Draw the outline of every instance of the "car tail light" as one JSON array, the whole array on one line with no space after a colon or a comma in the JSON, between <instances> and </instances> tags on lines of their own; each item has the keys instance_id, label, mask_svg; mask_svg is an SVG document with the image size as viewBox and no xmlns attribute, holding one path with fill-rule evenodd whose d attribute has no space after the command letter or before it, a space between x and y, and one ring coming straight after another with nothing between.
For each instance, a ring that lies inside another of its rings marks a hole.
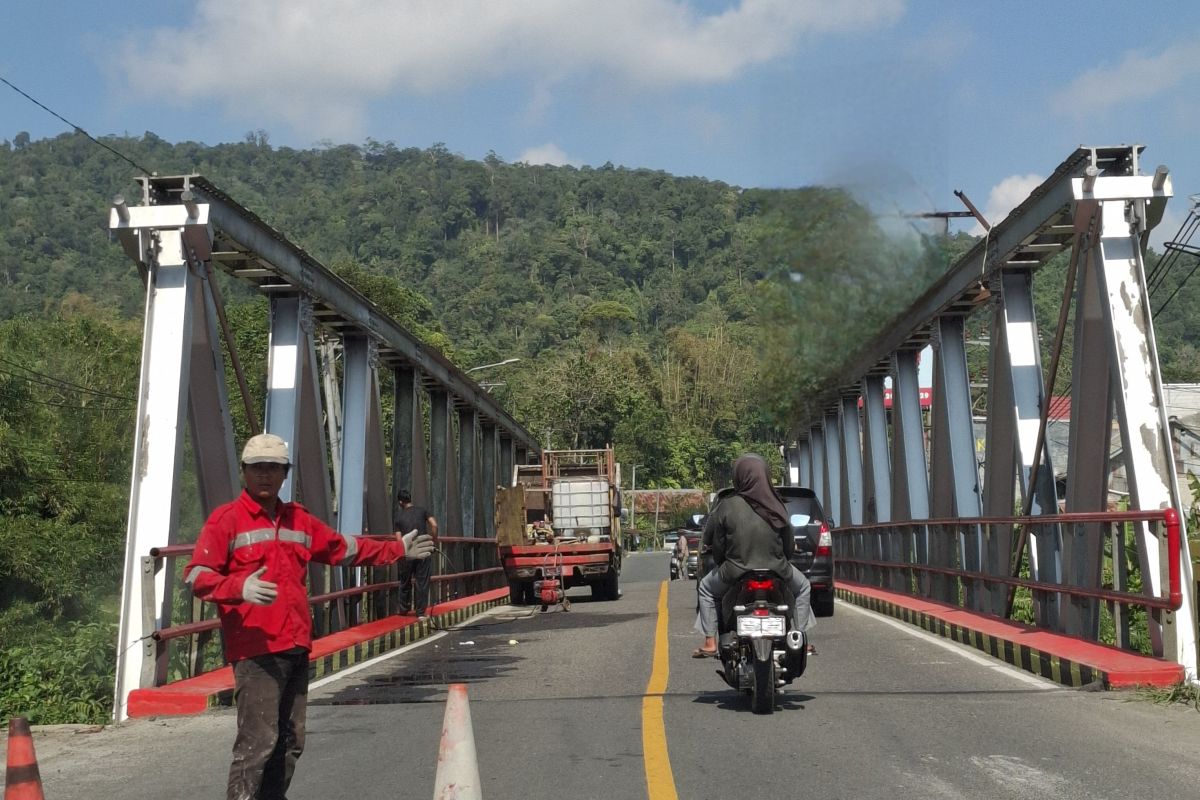
<instances>
[{"instance_id":1,"label":"car tail light","mask_svg":"<svg viewBox=\"0 0 1200 800\"><path fill-rule=\"evenodd\" d=\"M832 542L831 533L827 523L821 522L820 531L816 553L816 557L829 556L832 554Z\"/></svg>"},{"instance_id":2,"label":"car tail light","mask_svg":"<svg viewBox=\"0 0 1200 800\"><path fill-rule=\"evenodd\" d=\"M751 591L770 591L773 587L773 581L770 579L761 580L755 579L751 579L747 581L747 589Z\"/></svg>"}]
</instances>

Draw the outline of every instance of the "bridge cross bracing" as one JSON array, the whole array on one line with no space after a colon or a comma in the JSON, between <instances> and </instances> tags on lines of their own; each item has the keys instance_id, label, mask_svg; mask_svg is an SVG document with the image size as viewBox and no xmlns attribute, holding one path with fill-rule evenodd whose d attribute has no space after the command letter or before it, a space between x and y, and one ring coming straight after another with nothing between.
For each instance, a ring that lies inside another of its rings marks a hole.
<instances>
[{"instance_id":1,"label":"bridge cross bracing","mask_svg":"<svg viewBox=\"0 0 1200 800\"><path fill-rule=\"evenodd\" d=\"M390 533L393 490L405 487L441 521L444 534L492 538L494 487L519 464L541 451L535 439L485 391L435 349L424 344L327 268L199 175L142 178L142 206L115 199L108 223L147 283L143 339L116 676L114 717L125 719L130 691L166 682L167 650L152 641L152 634L171 625L179 612L174 571L146 554L178 544L185 430L193 451L201 510L206 514L239 493L239 469L221 338L222 302L213 267L254 286L269 299L269 336L264 429L288 441L294 465L280 496L298 500L343 533ZM361 585L364 571L313 565L309 578L313 593ZM327 618L317 614L318 635L358 622L358 614L391 613L387 608L365 609L341 600ZM380 369L392 371L395 413L392 441L385 442L380 408ZM464 547L462 567L487 566Z\"/></svg>"},{"instance_id":2,"label":"bridge cross bracing","mask_svg":"<svg viewBox=\"0 0 1200 800\"><path fill-rule=\"evenodd\" d=\"M1084 592L1033 591L1033 618L1039 627L1097 640L1104 612L1112 617L1117 646L1129 646L1124 605L1106 605L1096 594L1126 578L1122 528L1132 525L1144 594L1161 597L1173 568L1183 577L1179 609L1153 608L1147 629L1154 653L1183 665L1189 678L1196 680L1196 617L1190 558L1167 550L1166 526L1132 520L1106 529L1097 521L1074 520L1061 514L1109 511L1113 472L1124 472L1130 510L1180 509L1171 427L1167 421L1144 264L1149 232L1161 219L1173 186L1165 166L1141 175L1141 145L1077 148L1028 198L955 263L937 283L848 360L817 419L797 421L794 443L786 451L790 480L812 487L847 536L842 538L862 562L933 565L911 578L900 570L885 569L872 578L879 585L1006 617L1012 610L1011 588L1000 582L968 579L963 573L1010 578L1028 536L1028 580ZM1034 275L1049 258L1068 249L1072 253L1066 281L1051 371L1057 372L1063 329L1072 322L1074 347L1067 366L1073 383L1066 464L1052 464L1045 441L1049 398L1032 293ZM965 321L982 314L989 328L986 376L972 375L968 367ZM932 396L927 423L921 406L917 359L927 344L934 353ZM983 377L987 390L985 433L978 443L970 388ZM1046 520L1045 524L991 523L1014 512ZM922 520L954 520L953 525L899 525ZM891 383L891 408L885 404L885 380Z\"/></svg>"}]
</instances>

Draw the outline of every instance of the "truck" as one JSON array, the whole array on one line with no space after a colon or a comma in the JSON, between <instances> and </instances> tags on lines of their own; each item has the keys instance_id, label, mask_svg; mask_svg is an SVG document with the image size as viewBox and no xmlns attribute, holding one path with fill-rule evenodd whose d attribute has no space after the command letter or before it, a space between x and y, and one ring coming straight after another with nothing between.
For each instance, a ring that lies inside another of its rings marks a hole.
<instances>
[{"instance_id":1,"label":"truck","mask_svg":"<svg viewBox=\"0 0 1200 800\"><path fill-rule=\"evenodd\" d=\"M497 491L496 508L497 545L513 605L554 602L534 589L553 586L560 594L573 587L589 585L593 599L614 601L620 597L619 576L623 556L620 533L620 466L615 460L611 445L603 449L544 450L539 463L515 465L510 486Z\"/></svg>"}]
</instances>

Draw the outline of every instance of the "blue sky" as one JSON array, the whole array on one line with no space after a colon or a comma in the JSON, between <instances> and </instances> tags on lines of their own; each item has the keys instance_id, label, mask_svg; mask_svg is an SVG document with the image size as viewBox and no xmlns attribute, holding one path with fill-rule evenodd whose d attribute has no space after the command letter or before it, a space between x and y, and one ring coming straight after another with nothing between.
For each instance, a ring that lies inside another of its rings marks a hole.
<instances>
[{"instance_id":1,"label":"blue sky","mask_svg":"<svg viewBox=\"0 0 1200 800\"><path fill-rule=\"evenodd\" d=\"M1155 240L1175 232L1200 184L1200 3L957 2L926 0L197 0L131 0L105 4L72 0L5 0L0 7L0 74L95 135L152 132L170 141L229 142L262 128L274 145L309 147L321 142L391 141L402 147L439 143L476 160L493 151L508 161L647 167L750 186L790 187L821 183L851 185L883 211L960 210L952 190L961 189L996 222L1079 144L1144 143L1147 172L1160 162L1171 167L1176 195ZM27 130L35 139L63 133L65 125L0 84L0 140Z\"/></svg>"}]
</instances>

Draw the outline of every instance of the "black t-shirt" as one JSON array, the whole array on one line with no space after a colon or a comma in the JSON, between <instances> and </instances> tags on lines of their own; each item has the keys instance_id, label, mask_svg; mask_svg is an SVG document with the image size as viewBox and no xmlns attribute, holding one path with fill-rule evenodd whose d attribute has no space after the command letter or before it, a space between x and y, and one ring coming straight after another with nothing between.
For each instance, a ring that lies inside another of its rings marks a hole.
<instances>
[{"instance_id":1,"label":"black t-shirt","mask_svg":"<svg viewBox=\"0 0 1200 800\"><path fill-rule=\"evenodd\" d=\"M406 535L415 528L421 536L429 533L427 524L428 512L424 507L412 505L407 508L398 507L394 516L394 530Z\"/></svg>"}]
</instances>

